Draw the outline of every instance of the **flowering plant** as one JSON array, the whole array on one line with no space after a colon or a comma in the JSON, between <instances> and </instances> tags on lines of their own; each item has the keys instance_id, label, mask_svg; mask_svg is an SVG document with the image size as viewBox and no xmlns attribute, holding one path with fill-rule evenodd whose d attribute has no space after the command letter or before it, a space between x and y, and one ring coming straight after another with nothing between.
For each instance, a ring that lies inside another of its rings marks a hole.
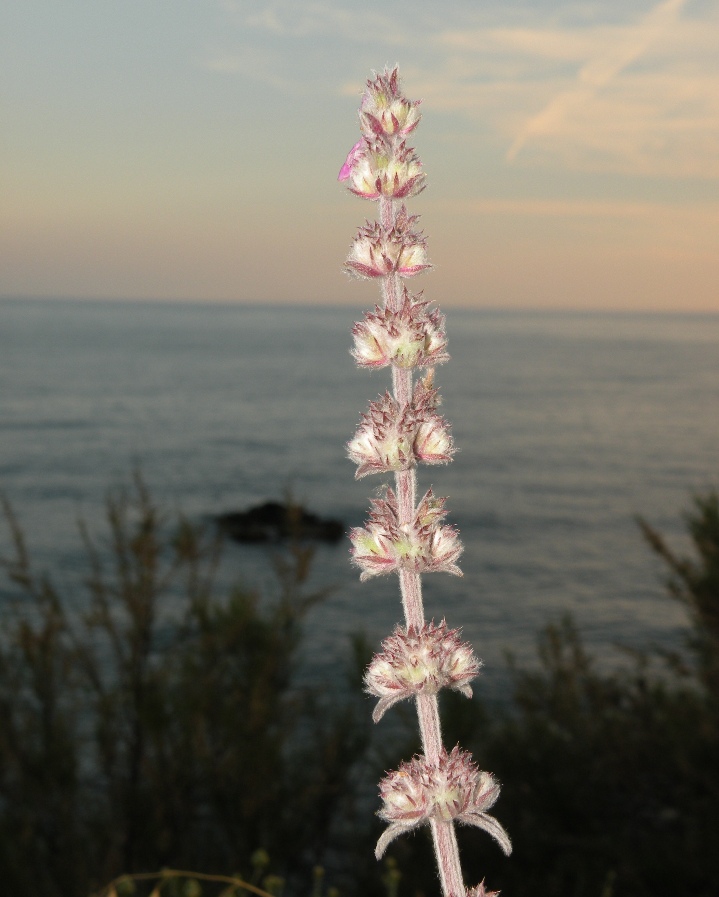
<instances>
[{"instance_id":1,"label":"flowering plant","mask_svg":"<svg viewBox=\"0 0 719 897\"><path fill-rule=\"evenodd\" d=\"M430 490L417 502L417 464L447 464L455 453L449 425L436 411L440 397L433 383L434 366L448 361L444 317L419 294L411 294L402 281L430 269L424 237L416 226L419 217L408 213L404 200L421 192L426 185L421 160L405 140L420 124L419 101L411 101L402 95L397 67L369 79L358 113L362 137L351 149L338 175L353 194L378 203L378 220L360 227L345 264L349 274L380 281L383 303L353 326L353 355L359 367L369 368L392 367L392 390L370 404L346 450L357 466L356 477L394 472L395 486L373 502L367 525L350 531L352 558L361 571L361 580L395 571L398 575L405 619L371 662L364 678L367 691L379 699L373 717L376 722L397 702L412 698L416 703L423 753L387 775L379 785L383 806L378 815L389 824L375 848L378 860L393 839L427 822L431 830L444 897L491 897L482 884L465 889L454 827L454 821L479 827L490 833L508 855L511 850L510 839L498 821L486 812L498 800L499 786L490 773L479 770L467 753L456 747L448 753L442 742L437 694L445 686L471 697L470 683L481 667L469 644L461 641L459 630L425 622L421 586L422 572L446 572L462 576L456 563L463 549L456 528L445 524L445 501ZM421 369L427 372L416 380L413 371Z\"/></svg>"}]
</instances>

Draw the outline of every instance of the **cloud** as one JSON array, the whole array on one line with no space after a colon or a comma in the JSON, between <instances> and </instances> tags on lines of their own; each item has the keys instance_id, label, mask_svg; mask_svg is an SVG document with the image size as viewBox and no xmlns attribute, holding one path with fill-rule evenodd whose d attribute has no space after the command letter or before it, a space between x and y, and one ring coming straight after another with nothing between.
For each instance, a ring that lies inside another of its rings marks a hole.
<instances>
[{"instance_id":1,"label":"cloud","mask_svg":"<svg viewBox=\"0 0 719 897\"><path fill-rule=\"evenodd\" d=\"M414 95L423 97L426 109L454 118L451 128L466 141L482 141L508 163L529 168L621 173L629 176L719 179L719 8L689 0L661 0L639 16L633 6L608 3L581 6L557 3L550 17L539 17L536 8L469 7L457 0L449 0L441 9L418 1L411 15L401 2L384 5L370 2L360 7L338 0L313 0L302 5L290 0L222 0L233 17L242 43L260 42L277 50L278 65L250 65L245 52L218 54L211 64L293 92L308 89L356 95L362 84L347 84L347 61L378 47L395 48L383 62L398 61Z\"/></svg>"},{"instance_id":2,"label":"cloud","mask_svg":"<svg viewBox=\"0 0 719 897\"><path fill-rule=\"evenodd\" d=\"M298 94L303 93L303 86L300 81L281 76L281 60L276 51L266 48L262 48L246 45L231 52L217 52L202 61L201 66L215 72L230 74L239 74L250 80L267 85L283 93Z\"/></svg>"},{"instance_id":3,"label":"cloud","mask_svg":"<svg viewBox=\"0 0 719 897\"><path fill-rule=\"evenodd\" d=\"M415 72L428 105L454 111L493 130L496 139L505 141L505 159L527 168L536 166L655 177L719 179L719 17L717 9L694 12L688 0L665 0L639 19L610 24L599 19L585 23L534 28L521 23L513 27L445 28L434 40L447 54L436 73Z\"/></svg>"},{"instance_id":4,"label":"cloud","mask_svg":"<svg viewBox=\"0 0 719 897\"><path fill-rule=\"evenodd\" d=\"M574 110L587 104L601 88L605 87L639 57L675 23L687 0L664 0L640 21L639 26L631 26L621 29L615 41L585 63L580 70L574 87L558 94L536 115L529 119L515 139L507 153L508 160L513 160L531 137L547 134L555 134L561 130L564 122Z\"/></svg>"},{"instance_id":5,"label":"cloud","mask_svg":"<svg viewBox=\"0 0 719 897\"><path fill-rule=\"evenodd\" d=\"M265 4L249 4L240 0L224 0L223 6L247 27L286 37L304 38L319 35L329 35L354 42L369 39L387 44L402 44L406 39L404 32L397 20L386 14L375 12L367 8L345 7L340 3L317 0L310 2L299 3L294 0L278 0Z\"/></svg>"},{"instance_id":6,"label":"cloud","mask_svg":"<svg viewBox=\"0 0 719 897\"><path fill-rule=\"evenodd\" d=\"M460 203L455 203L455 207L471 213L497 215L495 214L518 215L525 217L574 218L614 218L618 219L655 217L665 207L659 204L650 202L616 201L517 199L489 198L491 199L470 200ZM719 214L714 210L715 217Z\"/></svg>"},{"instance_id":7,"label":"cloud","mask_svg":"<svg viewBox=\"0 0 719 897\"><path fill-rule=\"evenodd\" d=\"M670 203L653 201L565 199L505 198L499 197L435 202L436 207L446 213L495 216L500 215L525 218L551 218L567 220L582 219L601 221L632 221L656 223L666 221L701 224L710 242L715 246L719 229L719 202L695 203Z\"/></svg>"}]
</instances>

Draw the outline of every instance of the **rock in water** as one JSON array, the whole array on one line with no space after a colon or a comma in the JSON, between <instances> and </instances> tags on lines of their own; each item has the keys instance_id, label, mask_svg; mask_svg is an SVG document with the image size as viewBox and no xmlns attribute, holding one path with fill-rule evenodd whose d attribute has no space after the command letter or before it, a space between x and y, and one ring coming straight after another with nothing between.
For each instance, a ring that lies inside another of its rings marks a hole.
<instances>
[{"instance_id":1,"label":"rock in water","mask_svg":"<svg viewBox=\"0 0 719 897\"><path fill-rule=\"evenodd\" d=\"M291 538L309 541L319 541L336 544L342 537L346 528L340 521L332 519L323 519L295 504L269 501L244 511L224 513L216 516L215 520L222 531L233 540L243 543L277 542Z\"/></svg>"}]
</instances>

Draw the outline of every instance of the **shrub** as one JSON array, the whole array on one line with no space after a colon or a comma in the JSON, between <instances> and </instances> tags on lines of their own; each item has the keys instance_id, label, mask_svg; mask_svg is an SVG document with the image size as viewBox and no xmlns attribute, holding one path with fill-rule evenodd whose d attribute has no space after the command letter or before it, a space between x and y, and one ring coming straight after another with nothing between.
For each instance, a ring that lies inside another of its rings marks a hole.
<instances>
[{"instance_id":1,"label":"shrub","mask_svg":"<svg viewBox=\"0 0 719 897\"><path fill-rule=\"evenodd\" d=\"M0 879L14 897L83 894L118 875L170 865L227 872L248 867L252 852L261 847L271 854L276 872L309 880L311 869L338 840L329 833L338 816L345 818L355 788L356 766L367 747L367 728L359 720L355 701L333 701L316 690L296 687L293 675L305 614L326 595L306 591L312 550L295 542L276 560L277 590L272 598L239 586L220 598L214 581L221 547L214 537L182 517L168 523L138 476L133 490L114 494L106 501L110 543L102 547L82 528L87 564L85 613L74 613L48 577L34 572L18 522L5 506L15 551L2 562L10 580L0 634Z\"/></svg>"}]
</instances>

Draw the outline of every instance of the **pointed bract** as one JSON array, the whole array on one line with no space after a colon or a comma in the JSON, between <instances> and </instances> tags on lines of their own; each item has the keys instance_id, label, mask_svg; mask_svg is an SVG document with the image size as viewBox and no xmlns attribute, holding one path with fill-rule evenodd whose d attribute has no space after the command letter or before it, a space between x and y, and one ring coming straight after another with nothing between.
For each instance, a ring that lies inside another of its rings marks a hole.
<instances>
[{"instance_id":1,"label":"pointed bract","mask_svg":"<svg viewBox=\"0 0 719 897\"><path fill-rule=\"evenodd\" d=\"M473 888L467 888L466 893L466 897L499 897L500 891L486 891L483 880L479 885Z\"/></svg>"}]
</instances>

